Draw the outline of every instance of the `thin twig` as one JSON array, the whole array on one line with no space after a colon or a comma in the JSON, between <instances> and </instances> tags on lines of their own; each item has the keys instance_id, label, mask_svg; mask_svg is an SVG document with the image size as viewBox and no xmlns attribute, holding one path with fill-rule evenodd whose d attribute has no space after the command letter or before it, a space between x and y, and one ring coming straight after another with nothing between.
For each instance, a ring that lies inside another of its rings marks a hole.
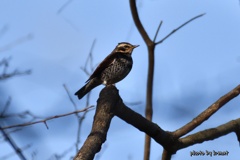
<instances>
[{"instance_id":1,"label":"thin twig","mask_svg":"<svg viewBox=\"0 0 240 160\"><path fill-rule=\"evenodd\" d=\"M67 94L70 101L73 105L75 110L77 110L77 106L76 103L75 103L70 95L70 93L66 85L67 84L63 84L63 86Z\"/></svg>"},{"instance_id":2,"label":"thin twig","mask_svg":"<svg viewBox=\"0 0 240 160\"><path fill-rule=\"evenodd\" d=\"M29 111L25 111L20 113L6 114L2 115L2 118L7 118L18 117L23 119L28 117L27 116L31 117L32 119L29 121L31 122L37 119L40 119L44 117L37 116L32 113Z\"/></svg>"},{"instance_id":3,"label":"thin twig","mask_svg":"<svg viewBox=\"0 0 240 160\"><path fill-rule=\"evenodd\" d=\"M7 129L17 127L23 127L39 123L45 123L50 120L63 117L67 116L81 112L84 112L94 107L92 106L90 106L83 109L79 110L78 110L71 112L63 114L52 116L45 119L33 122L31 122L20 124L13 125L4 127L1 128L3 129Z\"/></svg>"},{"instance_id":4,"label":"thin twig","mask_svg":"<svg viewBox=\"0 0 240 160\"><path fill-rule=\"evenodd\" d=\"M78 128L77 133L76 148L76 154L78 152L80 141L80 134L83 121L85 119L86 115L88 112L89 111L87 111L83 113L83 115L78 118ZM87 96L86 105L87 106L89 106L90 94L92 93L90 92L85 96Z\"/></svg>"},{"instance_id":5,"label":"thin twig","mask_svg":"<svg viewBox=\"0 0 240 160\"><path fill-rule=\"evenodd\" d=\"M80 116L77 112L75 115L77 119L78 124L77 139L75 144L76 148L76 152L77 152L79 148L80 138L80 123L79 122L82 116ZM66 91L70 100L70 101L73 105L75 109L76 111L77 109L77 105L76 104L71 97L68 89L66 85L64 84L63 83L64 88ZM84 115L86 112L88 111L84 112Z\"/></svg>"},{"instance_id":6,"label":"thin twig","mask_svg":"<svg viewBox=\"0 0 240 160\"><path fill-rule=\"evenodd\" d=\"M162 25L163 21L160 21L160 23L155 34L153 41L155 44L157 36Z\"/></svg>"},{"instance_id":7,"label":"thin twig","mask_svg":"<svg viewBox=\"0 0 240 160\"><path fill-rule=\"evenodd\" d=\"M87 58L85 63L84 67L81 67L81 68L85 73L86 74L89 76L90 74L91 71L92 73L94 69L93 62L93 55L92 57L93 50L95 46L96 42L96 39L94 39L92 44ZM76 153L78 152L80 141L80 133L82 124L84 119L85 119L86 115L89 112L85 111L87 112L84 112L82 116L78 116L77 118L78 122L77 139L76 142ZM87 97L86 102L86 106L89 106L90 98L91 91L86 95ZM88 72L88 65L90 69L90 72Z\"/></svg>"},{"instance_id":8,"label":"thin twig","mask_svg":"<svg viewBox=\"0 0 240 160\"><path fill-rule=\"evenodd\" d=\"M31 70L21 71L16 70L11 73L8 73L0 75L0 80L4 80L15 77L16 76L28 75L31 74Z\"/></svg>"},{"instance_id":9,"label":"thin twig","mask_svg":"<svg viewBox=\"0 0 240 160\"><path fill-rule=\"evenodd\" d=\"M81 68L85 73L85 75L86 73L89 77L91 72L94 70L93 62L93 58L92 53L96 43L96 39L95 38L92 44L87 58L84 66L85 67L81 67ZM90 67L90 72L88 70L89 69L87 69L89 64Z\"/></svg>"},{"instance_id":10,"label":"thin twig","mask_svg":"<svg viewBox=\"0 0 240 160\"><path fill-rule=\"evenodd\" d=\"M11 157L15 156L17 154L14 152L10 153L9 153L1 157L0 158L2 160L6 160L10 158ZM30 144L27 145L21 148L22 151L29 149L32 145Z\"/></svg>"},{"instance_id":11,"label":"thin twig","mask_svg":"<svg viewBox=\"0 0 240 160\"><path fill-rule=\"evenodd\" d=\"M5 139L12 147L15 151L18 156L21 160L27 160L25 156L23 155L22 151L16 144L12 139L10 136L11 135L8 135L3 129L1 125L0 128L0 129Z\"/></svg>"},{"instance_id":12,"label":"thin twig","mask_svg":"<svg viewBox=\"0 0 240 160\"><path fill-rule=\"evenodd\" d=\"M16 69L13 71L9 73L7 73L8 67L9 69L9 63L11 62L9 62L11 59L11 57L7 58L5 58L0 61L0 65L3 69L2 68L2 73L0 75L0 80L3 80L14 77L15 76L24 75L31 74L31 70L21 71L19 71Z\"/></svg>"},{"instance_id":13,"label":"thin twig","mask_svg":"<svg viewBox=\"0 0 240 160\"><path fill-rule=\"evenodd\" d=\"M164 41L173 34L180 29L189 23L196 19L201 17L205 15L205 13L204 13L202 14L201 14L192 18L178 27L171 32L161 40L155 43L157 45L163 42Z\"/></svg>"}]
</instances>

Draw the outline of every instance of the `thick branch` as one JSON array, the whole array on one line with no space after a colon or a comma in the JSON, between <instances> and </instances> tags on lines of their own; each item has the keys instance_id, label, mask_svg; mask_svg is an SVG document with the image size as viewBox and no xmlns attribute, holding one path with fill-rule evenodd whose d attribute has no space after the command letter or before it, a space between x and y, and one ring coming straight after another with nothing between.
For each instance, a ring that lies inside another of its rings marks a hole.
<instances>
[{"instance_id":1,"label":"thick branch","mask_svg":"<svg viewBox=\"0 0 240 160\"><path fill-rule=\"evenodd\" d=\"M184 126L174 132L174 137L177 138L178 138L188 133L194 129L209 118L211 116L223 106L231 100L240 94L240 85L238 85L238 86L225 95L220 98L214 103L190 122Z\"/></svg>"},{"instance_id":2,"label":"thick branch","mask_svg":"<svg viewBox=\"0 0 240 160\"><path fill-rule=\"evenodd\" d=\"M101 149L101 145L105 142L110 122L114 114L126 122L132 125L141 131L144 132L150 136L158 143L167 148L173 143L173 139L170 133L163 130L156 124L146 119L123 104L122 99L121 99L115 86L107 86L101 91L100 96L98 100L97 109L95 114L94 119L92 130L84 144L76 156L75 160L88 160L93 159L95 154Z\"/></svg>"},{"instance_id":3,"label":"thick branch","mask_svg":"<svg viewBox=\"0 0 240 160\"><path fill-rule=\"evenodd\" d=\"M120 103L117 104L119 105L115 107L115 115L126 122L130 124L141 131L144 132L154 139L156 142L160 144L164 147L168 148L169 144L173 142L173 140L172 135L168 132L167 132L162 129L156 124L148 120L141 115L132 110L122 103L122 100L119 96ZM117 93L117 89L115 88L114 89Z\"/></svg>"},{"instance_id":4,"label":"thick branch","mask_svg":"<svg viewBox=\"0 0 240 160\"><path fill-rule=\"evenodd\" d=\"M238 136L240 129L240 119L234 120L215 128L205 130L188 136L181 139L172 136L174 134L163 130L156 124L148 120L139 114L135 112L129 108L123 103L121 98L118 93L118 91L115 86L106 86L101 92L98 101L96 113L94 119L92 130L90 134L74 160L89 160L93 159L95 154L101 149L101 145L105 142L110 123L113 116L115 115L126 122L130 124L141 131L144 132L152 138L165 149L163 154L163 158L170 159L172 154L176 153L177 150L199 143L217 138L225 135L231 132L235 132Z\"/></svg>"},{"instance_id":5,"label":"thick branch","mask_svg":"<svg viewBox=\"0 0 240 160\"><path fill-rule=\"evenodd\" d=\"M111 90L112 87L106 87L101 91L100 96L97 102L97 105L93 123L91 132L81 148L75 158L75 160L92 160L97 152L99 152L101 148L101 145L105 142L107 134L107 132L109 128L111 120L114 115L113 110L116 106L119 100L117 94L118 96L118 92L115 91L117 90Z\"/></svg>"},{"instance_id":6,"label":"thick branch","mask_svg":"<svg viewBox=\"0 0 240 160\"><path fill-rule=\"evenodd\" d=\"M162 155L162 160L171 160L172 153L171 153L164 149Z\"/></svg>"}]
</instances>

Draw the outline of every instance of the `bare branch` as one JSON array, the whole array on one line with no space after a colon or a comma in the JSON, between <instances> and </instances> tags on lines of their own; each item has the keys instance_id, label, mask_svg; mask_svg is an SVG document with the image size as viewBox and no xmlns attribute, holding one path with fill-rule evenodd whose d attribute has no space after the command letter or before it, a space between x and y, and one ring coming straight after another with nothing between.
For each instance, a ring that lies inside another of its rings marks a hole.
<instances>
[{"instance_id":1,"label":"bare branch","mask_svg":"<svg viewBox=\"0 0 240 160\"><path fill-rule=\"evenodd\" d=\"M8 135L3 129L1 125L0 128L0 129L5 139L11 146L15 151L18 156L21 160L27 160L23 154L21 150L12 139L10 136L11 135Z\"/></svg>"},{"instance_id":2,"label":"bare branch","mask_svg":"<svg viewBox=\"0 0 240 160\"><path fill-rule=\"evenodd\" d=\"M126 37L126 42L130 40L129 39L131 38L132 33L134 30L134 24L133 22L129 28L129 30ZM142 7L142 1L137 1L138 14L142 11L140 10Z\"/></svg>"},{"instance_id":3,"label":"bare branch","mask_svg":"<svg viewBox=\"0 0 240 160\"><path fill-rule=\"evenodd\" d=\"M128 1L130 2L130 6L133 19L137 28L141 35L147 45L151 45L152 43L152 42L143 26L139 18L138 12L137 11L136 2L137 1L133 0Z\"/></svg>"},{"instance_id":4,"label":"bare branch","mask_svg":"<svg viewBox=\"0 0 240 160\"><path fill-rule=\"evenodd\" d=\"M156 141L156 142L164 147L163 158L170 159L172 154L174 154L180 149L185 148L191 145L214 139L232 132L238 133L240 130L240 118L229 122L218 127L205 130L188 136L180 139L178 137L174 137L174 132L169 132L162 129L156 124L148 120L139 114L133 111L124 104L123 103L121 97L119 96L118 91L115 86L107 86L100 92L100 96L97 102L97 107L92 128L92 130L87 139L75 158L75 160L86 159L93 159L96 153L100 150L103 143L105 142L110 123L114 115L135 127L141 131L144 132ZM229 96L232 100L235 96ZM222 101L224 104L228 102L226 99L224 102Z\"/></svg>"},{"instance_id":5,"label":"bare branch","mask_svg":"<svg viewBox=\"0 0 240 160\"><path fill-rule=\"evenodd\" d=\"M155 44L157 36L162 25L163 21L160 21L160 23L155 34L153 41Z\"/></svg>"},{"instance_id":6,"label":"bare branch","mask_svg":"<svg viewBox=\"0 0 240 160\"><path fill-rule=\"evenodd\" d=\"M146 102L145 115L147 119L151 121L152 119L152 111L153 113L152 100L153 83L154 67L154 53L155 43L150 39L141 22L139 18L139 17L136 6L136 1L134 0L130 0L130 5L132 16L136 26L142 37L148 48L148 70L147 85ZM144 155L144 160L149 160L150 156L150 154L151 138L147 135L145 135Z\"/></svg>"},{"instance_id":7,"label":"bare branch","mask_svg":"<svg viewBox=\"0 0 240 160\"><path fill-rule=\"evenodd\" d=\"M90 73L89 71L88 73L88 66L89 66L91 73L94 69L93 62L93 55L92 57L93 50L95 46L96 42L96 40L95 38L91 46L88 56L86 60L85 65L86 66L80 68L85 72L85 75L86 73L89 77ZM78 152L80 141L80 133L82 124L84 119L85 119L86 115L89 112L87 111L85 112L84 112L82 116L76 115L77 117L78 122L77 139L75 144L76 148L76 153ZM90 97L91 91L87 94L86 102L86 106L89 106Z\"/></svg>"},{"instance_id":8,"label":"bare branch","mask_svg":"<svg viewBox=\"0 0 240 160\"><path fill-rule=\"evenodd\" d=\"M215 128L212 128L201 131L188 136L180 139L180 144L177 148L177 150L182 149L187 147L198 143L202 143L206 141L213 140L220 137L230 133L233 132L235 132L240 129L240 118L231 121L219 126Z\"/></svg>"},{"instance_id":9,"label":"bare branch","mask_svg":"<svg viewBox=\"0 0 240 160\"><path fill-rule=\"evenodd\" d=\"M157 124L153 123L124 105L115 86L107 86L100 92L100 96L98 101L91 132L80 150L74 160L87 159L93 159L95 154L100 150L102 145L105 141L111 120L114 114L126 122L132 125L141 131L142 131L149 135L156 141L166 147L174 141L171 134L161 129Z\"/></svg>"},{"instance_id":10,"label":"bare branch","mask_svg":"<svg viewBox=\"0 0 240 160\"><path fill-rule=\"evenodd\" d=\"M30 117L31 118L30 122L36 120L37 119L44 118L36 115L35 115L29 111L23 111L25 112L18 113L8 114L10 113L2 115L1 118L9 118L18 117L24 119Z\"/></svg>"},{"instance_id":11,"label":"bare branch","mask_svg":"<svg viewBox=\"0 0 240 160\"><path fill-rule=\"evenodd\" d=\"M100 151L102 145L105 141L106 140L107 132L109 128L111 120L114 116L112 107L113 108L118 103L116 95L115 97L111 94L116 94L116 92L112 92L112 90L103 89L100 94L100 97L97 102L98 102L97 105L93 123L91 132L81 148L78 153L74 159L75 160L81 160L85 159L88 160L93 159L96 153Z\"/></svg>"},{"instance_id":12,"label":"bare branch","mask_svg":"<svg viewBox=\"0 0 240 160\"><path fill-rule=\"evenodd\" d=\"M11 157L16 155L16 153L14 152L7 154L1 157L0 158L1 160L5 160ZM27 145L21 148L22 151L29 149L32 145L30 144Z\"/></svg>"},{"instance_id":13,"label":"bare branch","mask_svg":"<svg viewBox=\"0 0 240 160\"><path fill-rule=\"evenodd\" d=\"M209 118L211 116L223 106L231 100L240 94L240 85L237 86L237 87L232 90L231 91L220 98L214 103L190 122L184 126L174 132L174 137L178 138L188 133L194 129Z\"/></svg>"},{"instance_id":14,"label":"bare branch","mask_svg":"<svg viewBox=\"0 0 240 160\"><path fill-rule=\"evenodd\" d=\"M88 110L84 112L82 116L80 116L77 112L75 115L77 119L78 124L77 137L75 145L76 147L76 153L78 152L80 141L80 130L82 123L83 119L84 119L86 114L88 111ZM75 109L76 110L77 110L77 106L76 104L71 97L68 89L66 85L65 84L63 85L67 93L69 98ZM89 106L88 103L89 98L87 100L87 105L85 106ZM89 97L89 93L88 96Z\"/></svg>"},{"instance_id":15,"label":"bare branch","mask_svg":"<svg viewBox=\"0 0 240 160\"><path fill-rule=\"evenodd\" d=\"M63 84L63 86L67 94L70 101L73 105L75 109L76 110L77 110L77 106L76 103L75 103L70 95L70 93L66 85L67 84ZM77 115L77 114L76 113L76 115Z\"/></svg>"},{"instance_id":16,"label":"bare branch","mask_svg":"<svg viewBox=\"0 0 240 160\"><path fill-rule=\"evenodd\" d=\"M5 80L9 78L11 78L15 76L27 75L31 74L31 70L21 71L16 70L11 73L8 73L0 75L0 80Z\"/></svg>"},{"instance_id":17,"label":"bare branch","mask_svg":"<svg viewBox=\"0 0 240 160\"><path fill-rule=\"evenodd\" d=\"M17 127L23 127L39 123L44 123L45 125L47 121L54 119L63 117L67 116L81 112L84 112L94 107L92 106L88 106L90 107L87 107L81 110L78 110L71 112L63 114L52 116L45 119L33 122L31 122L20 124L13 125L4 127L1 128L3 129L7 129Z\"/></svg>"},{"instance_id":18,"label":"bare branch","mask_svg":"<svg viewBox=\"0 0 240 160\"><path fill-rule=\"evenodd\" d=\"M13 72L7 73L7 72L9 65L9 61L12 59L10 58L5 58L0 61L0 66L3 67L2 72L0 75L0 80L5 80L9 78L11 78L15 76L24 75L31 74L31 70L22 71L18 71L16 68Z\"/></svg>"},{"instance_id":19,"label":"bare branch","mask_svg":"<svg viewBox=\"0 0 240 160\"><path fill-rule=\"evenodd\" d=\"M78 152L80 141L80 136L81 134L80 133L83 121L85 119L86 115L88 112L87 110L86 112L84 112L82 116L78 118L78 127L77 134L76 149L76 154ZM90 95L91 93L90 91L87 95L86 106L89 106Z\"/></svg>"},{"instance_id":20,"label":"bare branch","mask_svg":"<svg viewBox=\"0 0 240 160\"><path fill-rule=\"evenodd\" d=\"M171 32L161 40L155 43L157 45L163 42L164 41L173 34L180 29L189 23L196 19L201 17L205 15L205 13L204 13L202 14L201 14L192 18L178 27Z\"/></svg>"},{"instance_id":21,"label":"bare branch","mask_svg":"<svg viewBox=\"0 0 240 160\"><path fill-rule=\"evenodd\" d=\"M146 118L151 121L152 119L153 106L152 105L153 82L154 70L154 50L156 45L161 43L166 39L169 37L178 30L195 19L200 17L204 15L204 14L199 15L191 19L183 24L173 31L160 41L156 43L155 42L159 31L162 24L162 20L160 23L157 30L155 35L153 41L150 39L141 22L139 18L139 17L136 6L136 1L134 0L130 0L130 6L133 19L137 28L146 44L148 48L148 70L147 89L146 103L145 114ZM144 160L149 160L150 158L150 153L151 139L147 134L145 137L144 156Z\"/></svg>"},{"instance_id":22,"label":"bare branch","mask_svg":"<svg viewBox=\"0 0 240 160\"><path fill-rule=\"evenodd\" d=\"M94 70L93 62L93 58L92 53L95 46L96 40L95 38L91 46L91 49L90 50L84 66L85 67L81 67L81 68L85 73L86 74L89 76L90 76L90 73L91 72ZM90 72L88 70L87 67L88 69L88 64L90 68Z\"/></svg>"}]
</instances>

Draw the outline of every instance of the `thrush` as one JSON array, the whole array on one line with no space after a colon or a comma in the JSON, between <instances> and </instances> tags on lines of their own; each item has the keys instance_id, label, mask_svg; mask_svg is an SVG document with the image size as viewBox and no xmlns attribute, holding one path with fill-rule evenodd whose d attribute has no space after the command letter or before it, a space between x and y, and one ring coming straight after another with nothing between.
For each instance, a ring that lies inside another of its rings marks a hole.
<instances>
[{"instance_id":1,"label":"thrush","mask_svg":"<svg viewBox=\"0 0 240 160\"><path fill-rule=\"evenodd\" d=\"M120 81L126 77L131 70L132 69L133 61L131 56L134 48L138 47L140 45L133 45L129 43L125 42L120 42L122 43L118 43L118 44L112 52L100 63L92 74L86 82L85 81L86 84L74 94L78 96L79 100L80 99L84 96L90 91L94 88L102 84L107 85L111 85L116 83Z\"/></svg>"}]
</instances>

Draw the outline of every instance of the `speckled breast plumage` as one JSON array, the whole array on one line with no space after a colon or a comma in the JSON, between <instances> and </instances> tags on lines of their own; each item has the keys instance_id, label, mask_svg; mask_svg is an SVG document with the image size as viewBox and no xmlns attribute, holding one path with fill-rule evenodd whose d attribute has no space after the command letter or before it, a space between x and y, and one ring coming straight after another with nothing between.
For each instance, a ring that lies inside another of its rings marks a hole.
<instances>
[{"instance_id":1,"label":"speckled breast plumage","mask_svg":"<svg viewBox=\"0 0 240 160\"><path fill-rule=\"evenodd\" d=\"M126 77L132 68L133 61L132 60L131 56L121 55L120 55L113 61L112 65L109 66L103 71L101 75L101 79L105 85L114 84L120 81Z\"/></svg>"}]
</instances>

